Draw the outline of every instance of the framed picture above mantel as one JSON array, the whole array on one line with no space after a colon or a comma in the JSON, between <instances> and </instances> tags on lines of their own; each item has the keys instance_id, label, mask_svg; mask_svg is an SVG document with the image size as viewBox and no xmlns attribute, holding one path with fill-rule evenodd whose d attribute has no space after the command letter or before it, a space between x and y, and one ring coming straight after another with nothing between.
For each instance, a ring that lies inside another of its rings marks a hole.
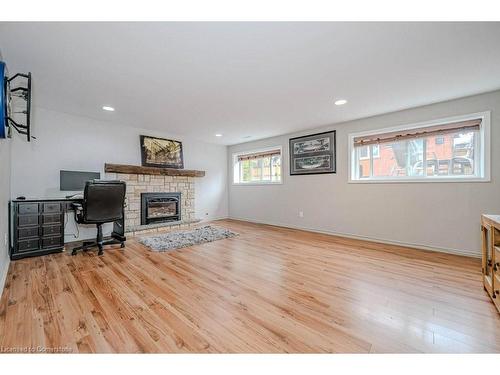
<instances>
[{"instance_id":1,"label":"framed picture above mantel","mask_svg":"<svg viewBox=\"0 0 500 375\"><path fill-rule=\"evenodd\" d=\"M292 138L289 141L290 169L290 175L298 175L319 174L336 173L336 130Z\"/></svg>"},{"instance_id":2,"label":"framed picture above mantel","mask_svg":"<svg viewBox=\"0 0 500 375\"><path fill-rule=\"evenodd\" d=\"M140 137L141 148L142 166L149 167L171 168L180 169L184 169L182 143L178 141L142 135Z\"/></svg>"}]
</instances>

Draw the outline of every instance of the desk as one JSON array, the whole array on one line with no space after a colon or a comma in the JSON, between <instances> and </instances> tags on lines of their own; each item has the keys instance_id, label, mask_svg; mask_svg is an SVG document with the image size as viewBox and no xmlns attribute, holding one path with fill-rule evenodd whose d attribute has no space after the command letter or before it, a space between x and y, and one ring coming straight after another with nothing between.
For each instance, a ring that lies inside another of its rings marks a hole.
<instances>
[{"instance_id":1,"label":"desk","mask_svg":"<svg viewBox=\"0 0 500 375\"><path fill-rule=\"evenodd\" d=\"M64 249L64 217L66 212L72 210L71 203L82 202L82 199L68 198L52 198L38 199L37 198L21 200L17 199L9 201L9 223L10 243L9 250L10 258L13 260L34 256L44 255L57 252L62 252ZM121 220L113 223L113 230L111 236L122 241L125 241L124 230L124 221L123 218Z\"/></svg>"}]
</instances>

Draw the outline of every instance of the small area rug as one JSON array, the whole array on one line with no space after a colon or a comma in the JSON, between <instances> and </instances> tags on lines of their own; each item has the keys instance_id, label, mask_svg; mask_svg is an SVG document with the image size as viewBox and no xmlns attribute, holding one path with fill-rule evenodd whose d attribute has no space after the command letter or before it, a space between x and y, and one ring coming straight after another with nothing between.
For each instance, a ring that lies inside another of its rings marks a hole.
<instances>
[{"instance_id":1,"label":"small area rug","mask_svg":"<svg viewBox=\"0 0 500 375\"><path fill-rule=\"evenodd\" d=\"M145 237L140 237L137 241L149 247L154 251L160 252L169 251L194 245L234 237L239 235L225 228L208 225L205 226L186 231L177 231Z\"/></svg>"}]
</instances>

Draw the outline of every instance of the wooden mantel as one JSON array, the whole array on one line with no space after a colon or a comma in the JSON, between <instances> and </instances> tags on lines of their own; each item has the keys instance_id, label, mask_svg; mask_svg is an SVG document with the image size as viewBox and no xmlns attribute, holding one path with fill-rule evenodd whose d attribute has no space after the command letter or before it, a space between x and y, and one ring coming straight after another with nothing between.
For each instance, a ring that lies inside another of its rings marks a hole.
<instances>
[{"instance_id":1,"label":"wooden mantel","mask_svg":"<svg viewBox=\"0 0 500 375\"><path fill-rule=\"evenodd\" d=\"M137 166L133 165L111 164L105 163L105 172L112 173L134 174L153 175L177 176L194 177L205 177L205 171L195 170L177 169L169 168L149 167Z\"/></svg>"}]
</instances>

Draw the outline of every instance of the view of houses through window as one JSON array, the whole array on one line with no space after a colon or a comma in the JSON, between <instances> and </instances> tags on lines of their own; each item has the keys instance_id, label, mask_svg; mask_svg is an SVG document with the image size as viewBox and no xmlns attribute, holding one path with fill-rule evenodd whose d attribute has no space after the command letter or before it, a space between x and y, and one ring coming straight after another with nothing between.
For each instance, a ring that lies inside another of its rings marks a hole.
<instances>
[{"instance_id":1,"label":"view of houses through window","mask_svg":"<svg viewBox=\"0 0 500 375\"><path fill-rule=\"evenodd\" d=\"M276 149L252 152L239 154L234 156L234 176L233 180L235 184L268 183L281 183L281 149L276 148Z\"/></svg>"},{"instance_id":2,"label":"view of houses through window","mask_svg":"<svg viewBox=\"0 0 500 375\"><path fill-rule=\"evenodd\" d=\"M359 136L353 138L353 163L352 176L353 180L423 178L448 178L479 177L479 166L481 155L479 137L481 129L481 119L475 119L425 128L391 131L387 133Z\"/></svg>"}]
</instances>

